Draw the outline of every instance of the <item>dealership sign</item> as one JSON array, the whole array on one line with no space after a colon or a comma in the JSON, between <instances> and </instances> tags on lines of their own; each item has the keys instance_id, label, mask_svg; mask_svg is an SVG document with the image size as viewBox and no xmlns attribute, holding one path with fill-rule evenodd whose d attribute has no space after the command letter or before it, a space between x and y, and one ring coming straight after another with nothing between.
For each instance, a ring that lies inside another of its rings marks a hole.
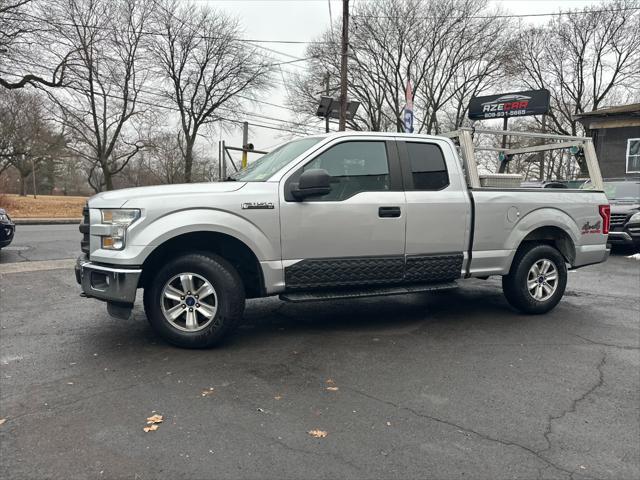
<instances>
[{"instance_id":1,"label":"dealership sign","mask_svg":"<svg viewBox=\"0 0 640 480\"><path fill-rule=\"evenodd\" d=\"M469 118L473 120L478 120L522 116L546 114L549 110L550 100L550 95L548 90L545 89L541 90L535 90L476 97L472 97L469 104Z\"/></svg>"}]
</instances>

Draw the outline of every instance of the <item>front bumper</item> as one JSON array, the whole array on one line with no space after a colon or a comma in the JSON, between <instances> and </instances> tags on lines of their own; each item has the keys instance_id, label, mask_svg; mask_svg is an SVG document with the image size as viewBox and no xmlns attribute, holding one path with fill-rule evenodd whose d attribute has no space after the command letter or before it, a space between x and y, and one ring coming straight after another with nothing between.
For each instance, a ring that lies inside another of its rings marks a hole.
<instances>
[{"instance_id":1,"label":"front bumper","mask_svg":"<svg viewBox=\"0 0 640 480\"><path fill-rule=\"evenodd\" d=\"M640 244L640 224L634 224L630 225L626 225L623 231L610 231L608 235L608 242L615 245L629 245Z\"/></svg>"},{"instance_id":2,"label":"front bumper","mask_svg":"<svg viewBox=\"0 0 640 480\"><path fill-rule=\"evenodd\" d=\"M113 303L131 305L134 303L139 280L142 270L101 265L90 262L85 255L78 257L75 267L75 273L77 282L81 285L83 291L86 296Z\"/></svg>"},{"instance_id":3,"label":"front bumper","mask_svg":"<svg viewBox=\"0 0 640 480\"><path fill-rule=\"evenodd\" d=\"M15 225L11 223L5 224L0 224L0 247L4 247L9 245L12 241L15 233Z\"/></svg>"}]
</instances>

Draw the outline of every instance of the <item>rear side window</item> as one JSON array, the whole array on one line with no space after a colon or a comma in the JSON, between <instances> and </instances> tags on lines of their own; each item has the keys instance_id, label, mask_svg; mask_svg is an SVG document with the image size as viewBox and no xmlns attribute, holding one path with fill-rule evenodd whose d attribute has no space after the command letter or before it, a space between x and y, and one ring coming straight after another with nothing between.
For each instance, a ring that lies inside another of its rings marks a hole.
<instances>
[{"instance_id":1,"label":"rear side window","mask_svg":"<svg viewBox=\"0 0 640 480\"><path fill-rule=\"evenodd\" d=\"M406 144L411 172L413 180L414 190L439 190L449 185L449 179L443 154L440 148L436 144L422 143L415 143L407 142Z\"/></svg>"}]
</instances>

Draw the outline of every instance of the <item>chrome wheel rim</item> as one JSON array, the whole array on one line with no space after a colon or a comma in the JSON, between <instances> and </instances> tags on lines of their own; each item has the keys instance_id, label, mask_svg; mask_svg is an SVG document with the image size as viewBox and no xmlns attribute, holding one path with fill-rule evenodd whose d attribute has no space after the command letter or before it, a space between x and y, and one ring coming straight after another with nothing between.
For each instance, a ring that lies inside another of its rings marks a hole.
<instances>
[{"instance_id":1,"label":"chrome wheel rim","mask_svg":"<svg viewBox=\"0 0 640 480\"><path fill-rule=\"evenodd\" d=\"M559 275L556 265L550 260L546 259L542 259L535 262L529 270L527 278L527 289L532 298L538 301L545 301L552 297L558 286Z\"/></svg>"},{"instance_id":2,"label":"chrome wheel rim","mask_svg":"<svg viewBox=\"0 0 640 480\"><path fill-rule=\"evenodd\" d=\"M202 276L194 273L186 272L173 276L163 287L160 300L161 308L166 320L176 329L188 332L196 332L205 328L215 319L218 307L218 301L217 294L212 284Z\"/></svg>"}]
</instances>

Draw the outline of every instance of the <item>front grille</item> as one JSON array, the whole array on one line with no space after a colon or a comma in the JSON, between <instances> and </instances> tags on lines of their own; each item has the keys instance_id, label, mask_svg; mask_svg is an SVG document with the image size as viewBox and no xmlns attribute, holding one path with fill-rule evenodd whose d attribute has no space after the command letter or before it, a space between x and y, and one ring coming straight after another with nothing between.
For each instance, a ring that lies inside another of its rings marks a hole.
<instances>
[{"instance_id":1,"label":"front grille","mask_svg":"<svg viewBox=\"0 0 640 480\"><path fill-rule=\"evenodd\" d=\"M626 223L628 215L629 214L623 213L614 213L612 214L611 215L611 219L610 223L612 227L617 227L622 226Z\"/></svg>"},{"instance_id":2,"label":"front grille","mask_svg":"<svg viewBox=\"0 0 640 480\"><path fill-rule=\"evenodd\" d=\"M81 242L81 248L82 252L89 254L89 236L90 226L89 207L85 206L82 213L83 213L82 220L79 226L79 230L83 235Z\"/></svg>"}]
</instances>

